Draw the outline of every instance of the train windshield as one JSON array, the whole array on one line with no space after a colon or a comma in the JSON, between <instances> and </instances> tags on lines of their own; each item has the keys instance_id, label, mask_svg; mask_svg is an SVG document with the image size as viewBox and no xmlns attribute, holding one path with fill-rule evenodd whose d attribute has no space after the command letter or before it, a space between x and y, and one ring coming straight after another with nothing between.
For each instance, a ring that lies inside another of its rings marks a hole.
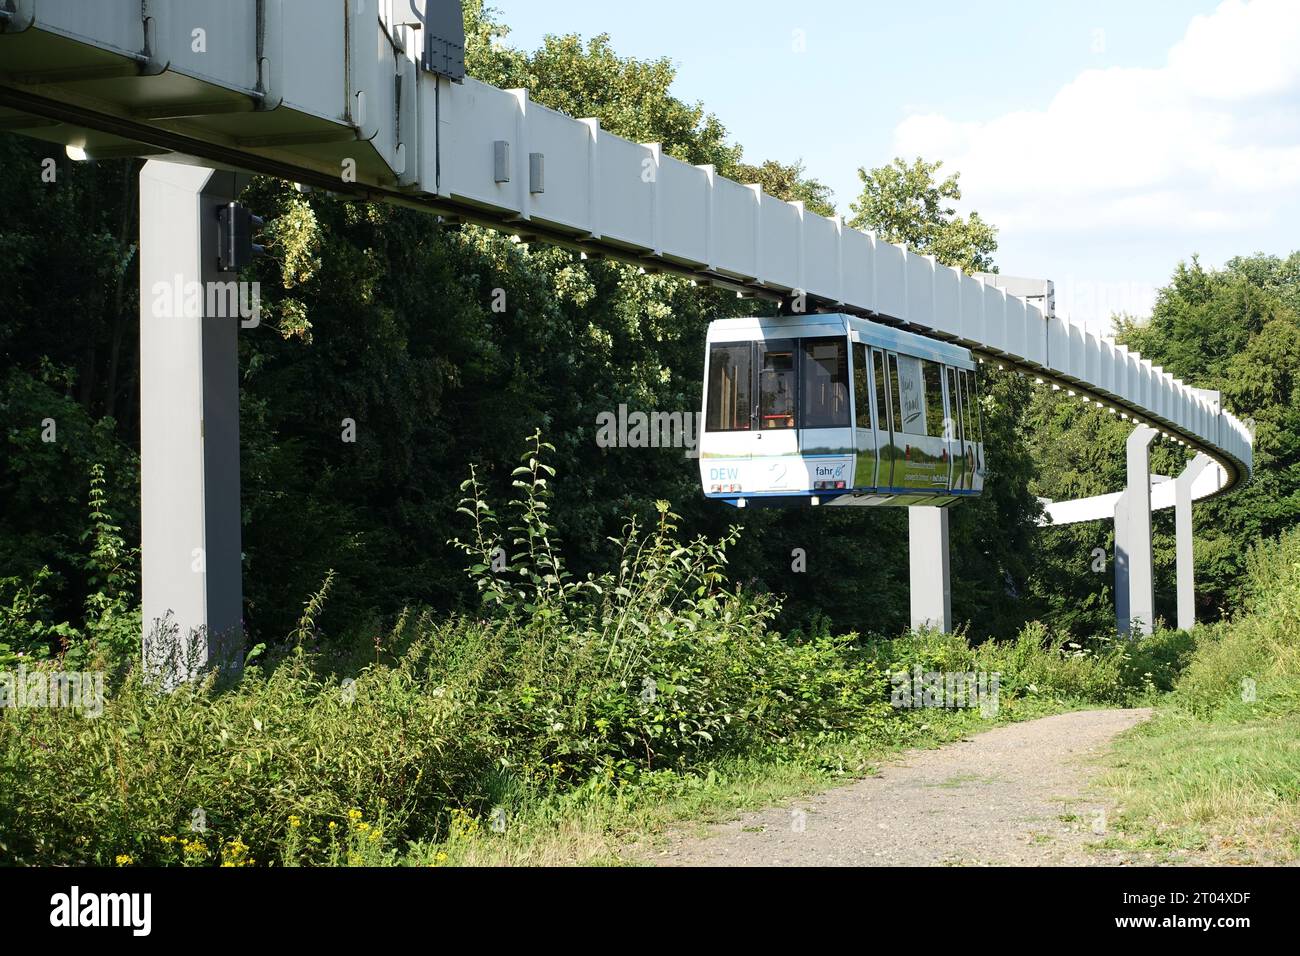
<instances>
[{"instance_id":1,"label":"train windshield","mask_svg":"<svg viewBox=\"0 0 1300 956\"><path fill-rule=\"evenodd\" d=\"M843 337L826 337L711 344L709 359L706 430L711 432L846 427L850 424L849 369L847 343Z\"/></svg>"},{"instance_id":2,"label":"train windshield","mask_svg":"<svg viewBox=\"0 0 1300 956\"><path fill-rule=\"evenodd\" d=\"M849 376L846 343L842 337L802 339L803 402L801 412L801 428L833 428L849 426Z\"/></svg>"},{"instance_id":3,"label":"train windshield","mask_svg":"<svg viewBox=\"0 0 1300 956\"><path fill-rule=\"evenodd\" d=\"M752 411L751 396L752 347L750 342L714 344L710 353L706 428L710 431L737 431L750 429Z\"/></svg>"}]
</instances>

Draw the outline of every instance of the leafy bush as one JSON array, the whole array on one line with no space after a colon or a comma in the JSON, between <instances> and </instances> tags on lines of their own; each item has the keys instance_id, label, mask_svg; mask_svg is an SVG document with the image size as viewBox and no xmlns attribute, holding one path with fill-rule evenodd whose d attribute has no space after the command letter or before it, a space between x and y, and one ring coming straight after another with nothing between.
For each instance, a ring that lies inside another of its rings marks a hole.
<instances>
[{"instance_id":1,"label":"leafy bush","mask_svg":"<svg viewBox=\"0 0 1300 956\"><path fill-rule=\"evenodd\" d=\"M0 667L9 666L27 660L39 660L48 657L52 648L78 637L78 631L67 622L51 623L47 586L53 572L47 566L40 568L29 581L17 576L0 578Z\"/></svg>"},{"instance_id":2,"label":"leafy bush","mask_svg":"<svg viewBox=\"0 0 1300 956\"><path fill-rule=\"evenodd\" d=\"M468 814L483 813L523 789L615 788L661 769L702 767L719 755L798 745L828 734L862 731L890 716L881 672L851 637L785 641L767 629L777 603L725 584L726 547L735 539L678 541L675 515L662 503L650 533L628 521L616 569L575 582L566 570L547 515L551 469L540 460L547 448L536 435L516 478L507 537L497 534L497 516L469 481L465 510L476 519L471 569L484 597L483 616L437 621L431 612L403 614L382 643L396 652L394 662L371 663L352 680L323 675L322 661L307 651L326 588L308 603L294 635L297 646L275 665L251 663L239 685L222 689L212 677L167 695L132 672L95 719L58 709L6 709L0 716L0 853L4 859L36 863L153 863L374 861L398 842L448 839ZM498 556L503 539L513 551L503 568Z\"/></svg>"},{"instance_id":3,"label":"leafy bush","mask_svg":"<svg viewBox=\"0 0 1300 956\"><path fill-rule=\"evenodd\" d=\"M330 573L284 644L265 656L255 647L241 683L221 688L214 676L166 694L132 671L119 681L100 718L83 717L65 709L4 709L0 719L0 859L34 863L291 864L375 864L411 856L439 864L491 813L505 813L543 797L616 792L709 773L730 758L785 754L853 736L905 739L906 715L890 706L889 671L998 672L1004 701L1038 697L1067 702L1129 703L1175 686L1187 701L1221 700L1244 674L1294 673L1300 598L1300 533L1258 550L1250 559L1257 598L1241 621L1192 635L1164 631L1135 642L1107 636L1083 642L1032 623L1009 641L971 645L963 635L921 631L891 639L836 636L819 620L784 638L771 629L779 601L728 583L726 554L741 532L681 541L677 516L660 501L648 526L633 517L611 543L615 567L579 578L569 572L549 516L554 470L544 461L551 448L535 433L512 478L515 495L498 514L472 470L460 509L470 522L469 540L456 539L482 603L477 614L441 619L431 610L409 610L373 639L374 657L354 642L346 665L330 659L318 625L335 577ZM131 609L132 559L102 501L102 471L92 473L86 574L95 585L82 628L63 636L61 665L136 640L139 614ZM0 613L9 642L49 640L37 581L8 583Z\"/></svg>"},{"instance_id":4,"label":"leafy bush","mask_svg":"<svg viewBox=\"0 0 1300 956\"><path fill-rule=\"evenodd\" d=\"M37 586L41 596L40 620L51 626L66 622L79 630L85 596L93 591L86 565L88 481L96 471L106 479L98 486L103 511L127 518L119 534L126 540L138 540L138 458L115 432L117 424L111 417L96 418L72 397L74 372L43 357L26 368L6 350L4 371L0 373L0 505L4 509L0 529L0 578L11 579L0 587L0 603L9 604L16 587ZM38 639L56 654L64 634ZM38 312L43 323L54 303L46 302ZM4 322L0 319L0 341L5 341ZM12 638L14 631L6 629L0 639ZM0 246L4 245L4 229L0 228Z\"/></svg>"},{"instance_id":5,"label":"leafy bush","mask_svg":"<svg viewBox=\"0 0 1300 956\"><path fill-rule=\"evenodd\" d=\"M1197 648L1175 687L1177 699L1191 710L1205 713L1248 697L1251 686L1260 697L1286 698L1294 705L1300 685L1300 583L1300 528L1255 546L1247 556L1248 579L1246 608L1236 618L1199 630Z\"/></svg>"},{"instance_id":6,"label":"leafy bush","mask_svg":"<svg viewBox=\"0 0 1300 956\"><path fill-rule=\"evenodd\" d=\"M474 782L489 769L490 753L474 715L457 692L437 694L417 647L398 666L369 669L346 686L314 677L305 654L299 654L268 675L253 667L235 691L220 693L208 682L164 694L132 675L96 719L48 708L9 709L0 723L0 778L6 796L0 806L0 850L8 860L32 863L112 863L120 853L137 863L172 863L178 836L201 845L204 856L240 838L256 860L277 860L291 829L324 847L333 824L346 827L352 809L397 828L433 829L439 809L474 793ZM425 639L433 643L446 633L434 628Z\"/></svg>"},{"instance_id":7,"label":"leafy bush","mask_svg":"<svg viewBox=\"0 0 1300 956\"><path fill-rule=\"evenodd\" d=\"M91 466L87 524L79 539L87 553L67 556L88 583L81 626L54 619L51 596L56 576L47 565L26 579L17 576L0 578L0 667L57 656L69 669L94 665L118 669L138 652L142 622L135 595L138 549L128 549L116 522L108 510L104 467L97 463Z\"/></svg>"},{"instance_id":8,"label":"leafy bush","mask_svg":"<svg viewBox=\"0 0 1300 956\"><path fill-rule=\"evenodd\" d=\"M1024 693L1050 695L1068 699L1115 703L1124 703L1132 689L1124 685L1121 675L1121 666L1128 649L1123 643L1099 640L1088 642L1073 641L1068 634L1054 633L1041 623L1033 622L1023 627L1014 642L1004 646L991 646L982 657L985 668L998 667L1004 671L1003 685L1012 695Z\"/></svg>"},{"instance_id":9,"label":"leafy bush","mask_svg":"<svg viewBox=\"0 0 1300 956\"><path fill-rule=\"evenodd\" d=\"M470 538L456 541L483 603L477 613L444 619L431 610L408 610L370 642L352 642L342 666L318 627L334 578L330 573L283 644L251 652L242 682L223 688L214 676L167 694L133 671L118 683L98 719L61 709L3 709L0 723L0 860L40 863L281 864L375 864L408 858L443 863L487 818L550 798L592 800L705 776L734 758L777 757L854 737L903 742L934 714L909 715L890 706L889 671L999 672L1001 697L1104 703L1130 702L1172 684L1190 652L1190 637L1162 632L1141 641L1077 641L1034 623L1009 641L970 645L963 635L917 632L890 639L833 636L823 620L785 638L771 630L779 601L728 583L726 554L740 532L681 541L677 516L660 501L648 526L633 517L613 541L614 567L579 578L569 572L549 515L554 471L545 460L550 447L534 434L512 479L515 495L498 514L474 471L463 485ZM128 557L92 483L89 572L98 589L87 604L86 633L110 634L130 621ZM1260 561L1262 611L1271 618L1295 614L1295 604L1272 595L1274 559ZM9 616L34 621L38 591L14 591ZM1209 668L1210 650L1192 665Z\"/></svg>"},{"instance_id":10,"label":"leafy bush","mask_svg":"<svg viewBox=\"0 0 1300 956\"><path fill-rule=\"evenodd\" d=\"M972 646L963 634L932 631L911 632L895 639L872 641L869 646L873 659L882 667L912 670L999 673L999 692L1012 698L1040 696L1069 701L1126 704L1145 698L1156 690L1168 690L1190 654L1192 642L1188 635L1164 631L1132 641L1109 635L1078 641L1067 633L1055 632L1040 622L1030 622L1011 641L988 640Z\"/></svg>"},{"instance_id":11,"label":"leafy bush","mask_svg":"<svg viewBox=\"0 0 1300 956\"><path fill-rule=\"evenodd\" d=\"M648 535L633 518L615 544L617 569L576 582L567 571L548 517L553 469L541 460L550 447L535 434L514 476L513 520L503 538L498 517L472 474L462 487L469 493L460 510L473 520L474 539L454 542L467 553L487 613L514 625L510 685L496 700L508 741L530 745L520 756L529 774L544 769L577 780L595 771L622 779L664 764L688 768L705 755L788 739L797 733L841 731L879 713L883 684L880 673L854 646L854 642L824 636L797 642L784 641L767 629L779 608L774 598L725 587L726 550L739 536L735 528L720 541L678 541L677 519L665 501L657 504L657 521Z\"/></svg>"}]
</instances>

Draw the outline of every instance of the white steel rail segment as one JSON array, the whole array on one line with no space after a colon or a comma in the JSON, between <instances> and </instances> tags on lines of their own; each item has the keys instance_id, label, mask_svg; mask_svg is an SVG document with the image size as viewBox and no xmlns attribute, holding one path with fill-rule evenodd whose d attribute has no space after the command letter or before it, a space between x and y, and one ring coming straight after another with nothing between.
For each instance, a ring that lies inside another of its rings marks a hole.
<instances>
[{"instance_id":1,"label":"white steel rail segment","mask_svg":"<svg viewBox=\"0 0 1300 956\"><path fill-rule=\"evenodd\" d=\"M1116 492L1095 496L1064 501L1039 499L1044 511L1040 525L1062 525L1101 520L1110 520L1114 518L1117 505L1124 492ZM1150 486L1151 511L1170 509L1176 507L1177 480L1166 476L1152 476ZM1218 494L1223 490L1219 485L1223 478L1222 470L1207 468L1198 472L1192 480L1192 499L1199 500Z\"/></svg>"},{"instance_id":2,"label":"white steel rail segment","mask_svg":"<svg viewBox=\"0 0 1300 956\"><path fill-rule=\"evenodd\" d=\"M1206 397L1130 350L983 281L828 218L664 154L657 144L636 144L601 129L598 120L571 118L533 102L524 90L502 90L468 78L459 83L421 68L418 0L335 0L0 0L0 127L73 147L92 159L131 155L191 156L206 165L262 172L344 193L409 205L764 297L806 296L808 308L855 313L965 345L984 358L1059 385L1165 432L1213 458L1219 468L1194 486L1197 499L1221 492L1250 477L1253 438L1245 425Z\"/></svg>"}]
</instances>

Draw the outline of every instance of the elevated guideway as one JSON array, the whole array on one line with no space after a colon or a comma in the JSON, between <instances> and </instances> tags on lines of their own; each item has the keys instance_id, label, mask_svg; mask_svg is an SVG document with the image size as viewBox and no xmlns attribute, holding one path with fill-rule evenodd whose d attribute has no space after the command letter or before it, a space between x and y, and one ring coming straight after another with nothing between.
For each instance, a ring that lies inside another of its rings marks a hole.
<instances>
[{"instance_id":1,"label":"elevated guideway","mask_svg":"<svg viewBox=\"0 0 1300 956\"><path fill-rule=\"evenodd\" d=\"M1210 456L1222 470L1222 480L1197 485L1206 495L1221 493L1250 477L1252 436L1239 420L1141 356L993 283L969 276L788 202L670 157L655 144L636 144L606 132L595 119L574 119L532 102L524 90L501 90L464 76L459 4L424 0L223 0L0 0L0 126L59 144L86 158L151 155L268 174L374 200L400 203L769 298L801 299L809 311L829 307L961 343L984 359L1060 385Z\"/></svg>"}]
</instances>

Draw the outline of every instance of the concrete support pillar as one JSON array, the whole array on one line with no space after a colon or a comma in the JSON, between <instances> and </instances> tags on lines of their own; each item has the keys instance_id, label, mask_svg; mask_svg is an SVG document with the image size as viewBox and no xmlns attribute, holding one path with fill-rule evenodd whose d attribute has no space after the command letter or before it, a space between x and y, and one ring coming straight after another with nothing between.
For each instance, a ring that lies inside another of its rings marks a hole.
<instances>
[{"instance_id":1,"label":"concrete support pillar","mask_svg":"<svg viewBox=\"0 0 1300 956\"><path fill-rule=\"evenodd\" d=\"M909 522L910 612L912 629L937 628L945 632L952 631L951 590L949 548L949 517L947 509L928 506L908 506Z\"/></svg>"},{"instance_id":2,"label":"concrete support pillar","mask_svg":"<svg viewBox=\"0 0 1300 956\"><path fill-rule=\"evenodd\" d=\"M150 160L140 173L140 353L143 651L145 667L169 688L211 666L237 670L243 660L237 335L240 316L219 318L206 312L215 305L210 283L233 281L237 276L218 272L218 212L236 196L244 177L200 167Z\"/></svg>"},{"instance_id":3,"label":"concrete support pillar","mask_svg":"<svg viewBox=\"0 0 1300 956\"><path fill-rule=\"evenodd\" d=\"M1114 597L1117 627L1118 632L1123 635L1129 632L1131 621L1129 594L1129 558L1127 542L1128 494L1126 490L1116 502L1114 516Z\"/></svg>"},{"instance_id":4,"label":"concrete support pillar","mask_svg":"<svg viewBox=\"0 0 1300 956\"><path fill-rule=\"evenodd\" d=\"M1141 634L1151 634L1154 622L1154 595L1151 538L1151 513L1149 445L1159 432L1153 428L1139 424L1126 441L1127 471L1127 487L1116 506L1115 517L1115 561L1117 626L1120 634L1129 635L1135 622Z\"/></svg>"},{"instance_id":5,"label":"concrete support pillar","mask_svg":"<svg viewBox=\"0 0 1300 956\"><path fill-rule=\"evenodd\" d=\"M1190 630L1196 624L1193 545L1192 492L1194 482L1204 469L1213 463L1211 457L1199 452L1175 480L1176 567L1177 585L1177 627L1181 630Z\"/></svg>"}]
</instances>

